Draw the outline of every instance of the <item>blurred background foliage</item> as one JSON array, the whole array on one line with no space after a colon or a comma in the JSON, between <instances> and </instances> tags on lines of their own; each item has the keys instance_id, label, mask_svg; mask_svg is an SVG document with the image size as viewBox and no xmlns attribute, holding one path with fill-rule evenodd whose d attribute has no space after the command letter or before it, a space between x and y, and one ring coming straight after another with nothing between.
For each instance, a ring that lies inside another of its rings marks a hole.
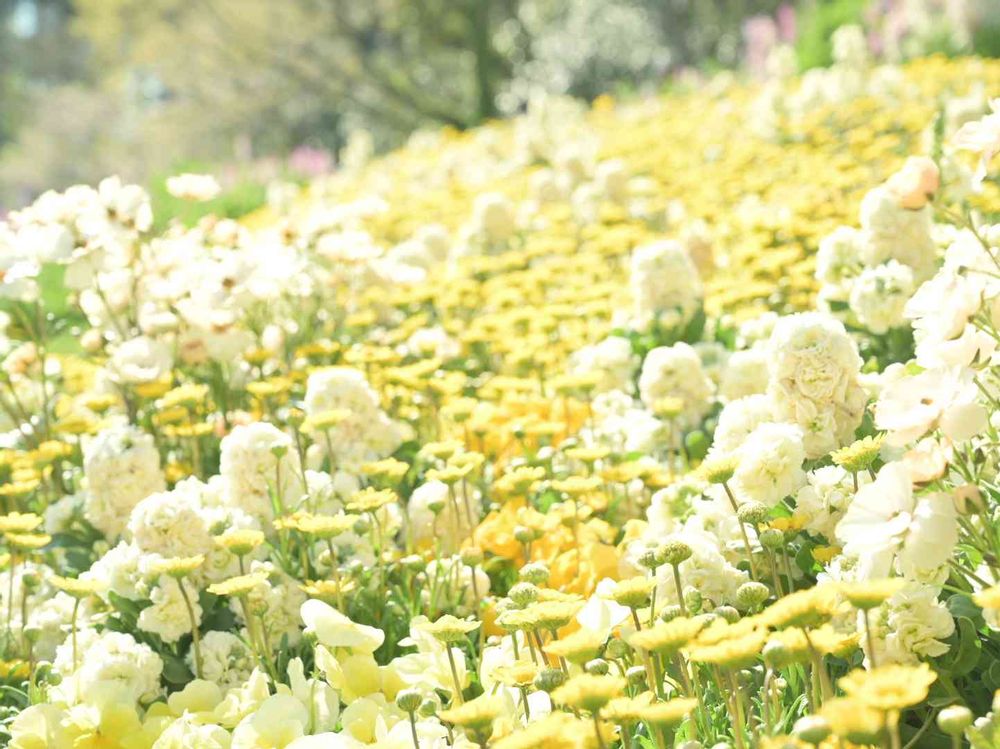
<instances>
[{"instance_id":1,"label":"blurred background foliage","mask_svg":"<svg viewBox=\"0 0 1000 749\"><path fill-rule=\"evenodd\" d=\"M299 180L334 169L347 152L391 147L423 127L467 128L491 118L518 113L539 90L591 99L600 94L656 90L690 73L740 67L749 75L761 74L768 50L779 42L793 43L802 69L829 63L831 31L845 23L864 23L874 51L889 60L929 53L1000 55L1000 0L590 0L126 0L0 0L0 214L31 200L41 191L116 174L148 185L161 209L177 211L162 185L166 175L194 166L215 172L228 190L208 209L236 216L265 200L265 184L276 178ZM363 130L370 138L350 138Z\"/></svg>"}]
</instances>

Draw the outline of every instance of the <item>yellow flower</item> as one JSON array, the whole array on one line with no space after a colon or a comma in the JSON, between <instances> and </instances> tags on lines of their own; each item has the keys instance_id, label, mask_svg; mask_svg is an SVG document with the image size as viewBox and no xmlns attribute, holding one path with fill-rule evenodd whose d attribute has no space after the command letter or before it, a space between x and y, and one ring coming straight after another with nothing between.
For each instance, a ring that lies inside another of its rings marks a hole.
<instances>
[{"instance_id":1,"label":"yellow flower","mask_svg":"<svg viewBox=\"0 0 1000 749\"><path fill-rule=\"evenodd\" d=\"M447 614L432 622L426 622L420 625L420 628L433 636L440 641L446 643L452 643L460 641L473 631L479 628L481 622L459 619L452 615Z\"/></svg>"},{"instance_id":2,"label":"yellow flower","mask_svg":"<svg viewBox=\"0 0 1000 749\"><path fill-rule=\"evenodd\" d=\"M626 680L622 678L608 675L599 676L585 673L572 677L564 684L552 692L551 697L556 704L567 706L592 713L596 713L612 699L618 696L625 690Z\"/></svg>"},{"instance_id":3,"label":"yellow flower","mask_svg":"<svg viewBox=\"0 0 1000 749\"><path fill-rule=\"evenodd\" d=\"M230 529L215 537L214 542L218 548L227 550L238 556L245 556L262 544L265 538L263 532L253 529Z\"/></svg>"},{"instance_id":4,"label":"yellow flower","mask_svg":"<svg viewBox=\"0 0 1000 749\"><path fill-rule=\"evenodd\" d=\"M26 513L12 512L0 517L0 533L30 533L40 526L42 522L42 518L34 513Z\"/></svg>"},{"instance_id":5,"label":"yellow flower","mask_svg":"<svg viewBox=\"0 0 1000 749\"><path fill-rule=\"evenodd\" d=\"M165 575L179 579L189 575L204 564L205 558L202 554L190 557L180 557L155 559L149 563L148 569L151 574L156 576Z\"/></svg>"},{"instance_id":6,"label":"yellow flower","mask_svg":"<svg viewBox=\"0 0 1000 749\"><path fill-rule=\"evenodd\" d=\"M68 578L56 575L51 575L48 579L53 586L73 597L81 599L86 598L99 592L103 587L98 580L90 579Z\"/></svg>"},{"instance_id":7,"label":"yellow flower","mask_svg":"<svg viewBox=\"0 0 1000 749\"><path fill-rule=\"evenodd\" d=\"M267 581L268 575L263 572L252 572L244 575L232 577L220 582L210 585L207 590L214 595L236 597L248 594Z\"/></svg>"},{"instance_id":8,"label":"yellow flower","mask_svg":"<svg viewBox=\"0 0 1000 749\"><path fill-rule=\"evenodd\" d=\"M680 724L687 715L697 707L698 703L697 699L691 698L677 698L664 702L655 702L639 710L638 714L640 719L660 728L672 728Z\"/></svg>"},{"instance_id":9,"label":"yellow flower","mask_svg":"<svg viewBox=\"0 0 1000 749\"><path fill-rule=\"evenodd\" d=\"M893 664L879 667L868 671L857 669L849 673L837 682L840 687L850 698L881 711L901 710L926 700L931 684L938 678L928 664L922 663L916 666Z\"/></svg>"}]
</instances>

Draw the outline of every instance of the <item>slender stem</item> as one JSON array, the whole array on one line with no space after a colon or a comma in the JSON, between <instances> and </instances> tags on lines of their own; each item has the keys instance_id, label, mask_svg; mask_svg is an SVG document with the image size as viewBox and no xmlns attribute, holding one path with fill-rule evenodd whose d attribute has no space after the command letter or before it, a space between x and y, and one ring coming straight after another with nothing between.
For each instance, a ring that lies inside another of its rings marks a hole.
<instances>
[{"instance_id":1,"label":"slender stem","mask_svg":"<svg viewBox=\"0 0 1000 749\"><path fill-rule=\"evenodd\" d=\"M183 579L178 579L177 583L191 623L192 631L195 666L195 676L200 679L202 678L202 661L200 647L200 637L199 628L195 618L194 611L188 594L183 583Z\"/></svg>"},{"instance_id":2,"label":"slender stem","mask_svg":"<svg viewBox=\"0 0 1000 749\"><path fill-rule=\"evenodd\" d=\"M446 650L450 668L455 688L454 699L452 700L458 704L463 704L463 698L455 661L451 646L446 644Z\"/></svg>"},{"instance_id":3,"label":"slender stem","mask_svg":"<svg viewBox=\"0 0 1000 749\"><path fill-rule=\"evenodd\" d=\"M869 660L872 670L877 667L874 636L870 618L870 611L866 609L861 612L864 623L865 633L869 654Z\"/></svg>"},{"instance_id":4,"label":"slender stem","mask_svg":"<svg viewBox=\"0 0 1000 749\"><path fill-rule=\"evenodd\" d=\"M409 720L412 740L413 740L414 749L420 749L418 736L416 727L416 723L415 719L414 712L410 711L409 714Z\"/></svg>"},{"instance_id":5,"label":"slender stem","mask_svg":"<svg viewBox=\"0 0 1000 749\"><path fill-rule=\"evenodd\" d=\"M78 664L77 620L78 612L80 605L81 598L76 598L73 607L71 617L71 635L72 641L73 663L74 672L76 671Z\"/></svg>"}]
</instances>

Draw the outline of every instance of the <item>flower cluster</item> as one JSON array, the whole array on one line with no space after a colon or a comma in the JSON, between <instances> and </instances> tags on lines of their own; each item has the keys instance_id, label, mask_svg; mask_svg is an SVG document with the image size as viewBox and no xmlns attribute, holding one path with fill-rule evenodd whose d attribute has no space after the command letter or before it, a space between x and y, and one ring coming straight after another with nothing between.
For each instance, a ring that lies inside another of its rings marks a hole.
<instances>
[{"instance_id":1,"label":"flower cluster","mask_svg":"<svg viewBox=\"0 0 1000 749\"><path fill-rule=\"evenodd\" d=\"M0 469L0 738L13 749L260 749L497 747L839 747L953 742L993 748L1000 733L1000 490L1000 282L1000 132L974 84L1000 86L1000 66L979 61L917 61L906 67L874 67L854 31L837 32L835 66L795 81L781 76L759 90L721 77L702 89L626 106L602 98L588 114L560 99L532 99L525 116L469 133L417 134L406 148L365 164L362 158L268 214L171 226L157 235L147 194L116 179L45 195L1 224ZM185 173L168 182L177 197L203 201L219 189L213 178ZM771 101L768 132L744 133L744 116Z\"/></svg>"}]
</instances>

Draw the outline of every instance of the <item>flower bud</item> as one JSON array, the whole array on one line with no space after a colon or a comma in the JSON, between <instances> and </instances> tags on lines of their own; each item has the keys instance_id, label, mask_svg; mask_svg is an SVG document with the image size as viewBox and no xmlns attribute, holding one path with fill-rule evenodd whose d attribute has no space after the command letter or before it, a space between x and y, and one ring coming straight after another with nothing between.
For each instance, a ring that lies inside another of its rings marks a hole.
<instances>
[{"instance_id":1,"label":"flower bud","mask_svg":"<svg viewBox=\"0 0 1000 749\"><path fill-rule=\"evenodd\" d=\"M407 713L412 714L418 710L423 702L423 696L417 689L403 689L397 693L395 701L397 707Z\"/></svg>"},{"instance_id":2,"label":"flower bud","mask_svg":"<svg viewBox=\"0 0 1000 749\"><path fill-rule=\"evenodd\" d=\"M548 580L550 576L550 571L544 563L538 562L533 562L524 565L519 572L519 576L523 581L537 585L544 585Z\"/></svg>"},{"instance_id":3,"label":"flower bud","mask_svg":"<svg viewBox=\"0 0 1000 749\"><path fill-rule=\"evenodd\" d=\"M719 606L714 609L713 613L722 618L730 624L734 623L740 619L740 613L736 608L726 605Z\"/></svg>"},{"instance_id":4,"label":"flower bud","mask_svg":"<svg viewBox=\"0 0 1000 749\"><path fill-rule=\"evenodd\" d=\"M737 515L741 523L756 526L764 522L768 518L770 511L766 505L755 501L747 501L738 507Z\"/></svg>"},{"instance_id":5,"label":"flower bud","mask_svg":"<svg viewBox=\"0 0 1000 749\"><path fill-rule=\"evenodd\" d=\"M626 670L626 677L631 685L641 687L646 685L646 671L643 666L635 665Z\"/></svg>"},{"instance_id":6,"label":"flower bud","mask_svg":"<svg viewBox=\"0 0 1000 749\"><path fill-rule=\"evenodd\" d=\"M609 663L603 659L593 659L585 664L584 669L588 674L597 675L606 675L609 671Z\"/></svg>"},{"instance_id":7,"label":"flower bud","mask_svg":"<svg viewBox=\"0 0 1000 749\"><path fill-rule=\"evenodd\" d=\"M801 740L814 745L818 745L830 735L832 731L830 724L827 719L819 715L807 715L796 721L793 727L793 734Z\"/></svg>"},{"instance_id":8,"label":"flower bud","mask_svg":"<svg viewBox=\"0 0 1000 749\"><path fill-rule=\"evenodd\" d=\"M508 596L520 609L537 600L539 592L537 587L531 583L523 582L514 585L509 591Z\"/></svg>"},{"instance_id":9,"label":"flower bud","mask_svg":"<svg viewBox=\"0 0 1000 749\"><path fill-rule=\"evenodd\" d=\"M547 693L554 691L566 681L566 675L561 669L555 668L546 668L539 671L534 680L534 684L536 688Z\"/></svg>"},{"instance_id":10,"label":"flower bud","mask_svg":"<svg viewBox=\"0 0 1000 749\"><path fill-rule=\"evenodd\" d=\"M744 582L737 590L736 595L736 600L737 606L743 610L750 611L754 611L765 601L770 597L770 591L767 586L761 583L753 581Z\"/></svg>"},{"instance_id":11,"label":"flower bud","mask_svg":"<svg viewBox=\"0 0 1000 749\"><path fill-rule=\"evenodd\" d=\"M622 640L615 638L609 641L605 647L604 654L607 659L616 660L624 657L630 650L629 646Z\"/></svg>"},{"instance_id":12,"label":"flower bud","mask_svg":"<svg viewBox=\"0 0 1000 749\"><path fill-rule=\"evenodd\" d=\"M698 589L688 586L684 591L684 604L689 613L699 613L701 610L703 602L703 597Z\"/></svg>"},{"instance_id":13,"label":"flower bud","mask_svg":"<svg viewBox=\"0 0 1000 749\"><path fill-rule=\"evenodd\" d=\"M657 553L663 563L676 566L692 556L693 551L690 546L682 541L671 541L663 545L659 548Z\"/></svg>"},{"instance_id":14,"label":"flower bud","mask_svg":"<svg viewBox=\"0 0 1000 749\"><path fill-rule=\"evenodd\" d=\"M759 533L758 538L762 546L767 549L775 550L781 547L784 542L784 537L781 531L773 528L768 528Z\"/></svg>"},{"instance_id":15,"label":"flower bud","mask_svg":"<svg viewBox=\"0 0 1000 749\"><path fill-rule=\"evenodd\" d=\"M482 563L484 559L484 552L478 547L471 546L462 550L461 555L462 562L468 566L473 567Z\"/></svg>"},{"instance_id":16,"label":"flower bud","mask_svg":"<svg viewBox=\"0 0 1000 749\"><path fill-rule=\"evenodd\" d=\"M659 611L658 618L664 622L668 622L682 615L681 609L679 605L666 605Z\"/></svg>"},{"instance_id":17,"label":"flower bud","mask_svg":"<svg viewBox=\"0 0 1000 749\"><path fill-rule=\"evenodd\" d=\"M951 736L959 736L973 723L973 714L967 707L960 705L954 705L942 709L937 716L937 725L943 732Z\"/></svg>"},{"instance_id":18,"label":"flower bud","mask_svg":"<svg viewBox=\"0 0 1000 749\"><path fill-rule=\"evenodd\" d=\"M439 707L436 700L432 698L427 698L421 702L417 711L420 716L424 718L429 718L435 716Z\"/></svg>"},{"instance_id":19,"label":"flower bud","mask_svg":"<svg viewBox=\"0 0 1000 749\"><path fill-rule=\"evenodd\" d=\"M530 544L534 539L534 533L530 528L523 526L515 526L513 533L515 540L522 544Z\"/></svg>"}]
</instances>

